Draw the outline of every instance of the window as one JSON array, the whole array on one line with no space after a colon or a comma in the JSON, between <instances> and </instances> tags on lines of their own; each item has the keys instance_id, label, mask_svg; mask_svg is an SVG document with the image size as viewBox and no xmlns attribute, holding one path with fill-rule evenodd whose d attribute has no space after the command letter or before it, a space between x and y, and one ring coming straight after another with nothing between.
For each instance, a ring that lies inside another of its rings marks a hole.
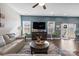
<instances>
[{"instance_id":1,"label":"window","mask_svg":"<svg viewBox=\"0 0 79 59\"><path fill-rule=\"evenodd\" d=\"M48 32L47 30L48 34L51 34L55 32L55 22L53 21L48 21L47 24Z\"/></svg>"},{"instance_id":2,"label":"window","mask_svg":"<svg viewBox=\"0 0 79 59\"><path fill-rule=\"evenodd\" d=\"M28 33L26 34L31 34L31 21L23 21L23 34Z\"/></svg>"}]
</instances>

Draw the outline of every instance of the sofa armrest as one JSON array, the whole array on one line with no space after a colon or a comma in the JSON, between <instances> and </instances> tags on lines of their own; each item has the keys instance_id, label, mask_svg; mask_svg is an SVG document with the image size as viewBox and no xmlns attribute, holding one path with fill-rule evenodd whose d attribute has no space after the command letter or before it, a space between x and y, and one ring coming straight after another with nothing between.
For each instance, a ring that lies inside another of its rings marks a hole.
<instances>
[{"instance_id":1,"label":"sofa armrest","mask_svg":"<svg viewBox=\"0 0 79 59\"><path fill-rule=\"evenodd\" d=\"M17 39L25 39L25 36L19 36L17 37L15 38Z\"/></svg>"}]
</instances>

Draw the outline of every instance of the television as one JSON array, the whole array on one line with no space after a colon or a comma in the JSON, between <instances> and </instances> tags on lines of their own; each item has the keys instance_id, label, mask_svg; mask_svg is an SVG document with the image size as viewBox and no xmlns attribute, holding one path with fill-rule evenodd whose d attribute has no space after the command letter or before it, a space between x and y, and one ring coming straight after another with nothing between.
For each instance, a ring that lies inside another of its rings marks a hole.
<instances>
[{"instance_id":1,"label":"television","mask_svg":"<svg viewBox=\"0 0 79 59\"><path fill-rule=\"evenodd\" d=\"M33 22L33 29L45 29L45 22Z\"/></svg>"}]
</instances>

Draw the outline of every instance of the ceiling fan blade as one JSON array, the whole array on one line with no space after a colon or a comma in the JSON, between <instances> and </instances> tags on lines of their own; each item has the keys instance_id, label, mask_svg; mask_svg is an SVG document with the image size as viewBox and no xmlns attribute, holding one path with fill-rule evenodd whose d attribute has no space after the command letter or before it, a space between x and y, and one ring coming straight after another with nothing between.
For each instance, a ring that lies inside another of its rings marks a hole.
<instances>
[{"instance_id":1,"label":"ceiling fan blade","mask_svg":"<svg viewBox=\"0 0 79 59\"><path fill-rule=\"evenodd\" d=\"M43 5L43 8L46 9L46 7L47 6Z\"/></svg>"},{"instance_id":2,"label":"ceiling fan blade","mask_svg":"<svg viewBox=\"0 0 79 59\"><path fill-rule=\"evenodd\" d=\"M36 4L31 8L34 8L38 5L40 4L38 3Z\"/></svg>"}]
</instances>

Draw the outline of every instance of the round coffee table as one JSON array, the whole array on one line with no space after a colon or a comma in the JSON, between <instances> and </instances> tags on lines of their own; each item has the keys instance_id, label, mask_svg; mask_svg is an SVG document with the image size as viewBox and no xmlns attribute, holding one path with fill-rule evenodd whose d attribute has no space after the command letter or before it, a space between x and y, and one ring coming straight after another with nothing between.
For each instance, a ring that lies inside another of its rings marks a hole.
<instances>
[{"instance_id":1,"label":"round coffee table","mask_svg":"<svg viewBox=\"0 0 79 59\"><path fill-rule=\"evenodd\" d=\"M42 47L38 48L35 42L36 41L31 41L33 42L30 42L31 54L47 54L48 53L49 43L48 41L44 41L44 45Z\"/></svg>"}]
</instances>

